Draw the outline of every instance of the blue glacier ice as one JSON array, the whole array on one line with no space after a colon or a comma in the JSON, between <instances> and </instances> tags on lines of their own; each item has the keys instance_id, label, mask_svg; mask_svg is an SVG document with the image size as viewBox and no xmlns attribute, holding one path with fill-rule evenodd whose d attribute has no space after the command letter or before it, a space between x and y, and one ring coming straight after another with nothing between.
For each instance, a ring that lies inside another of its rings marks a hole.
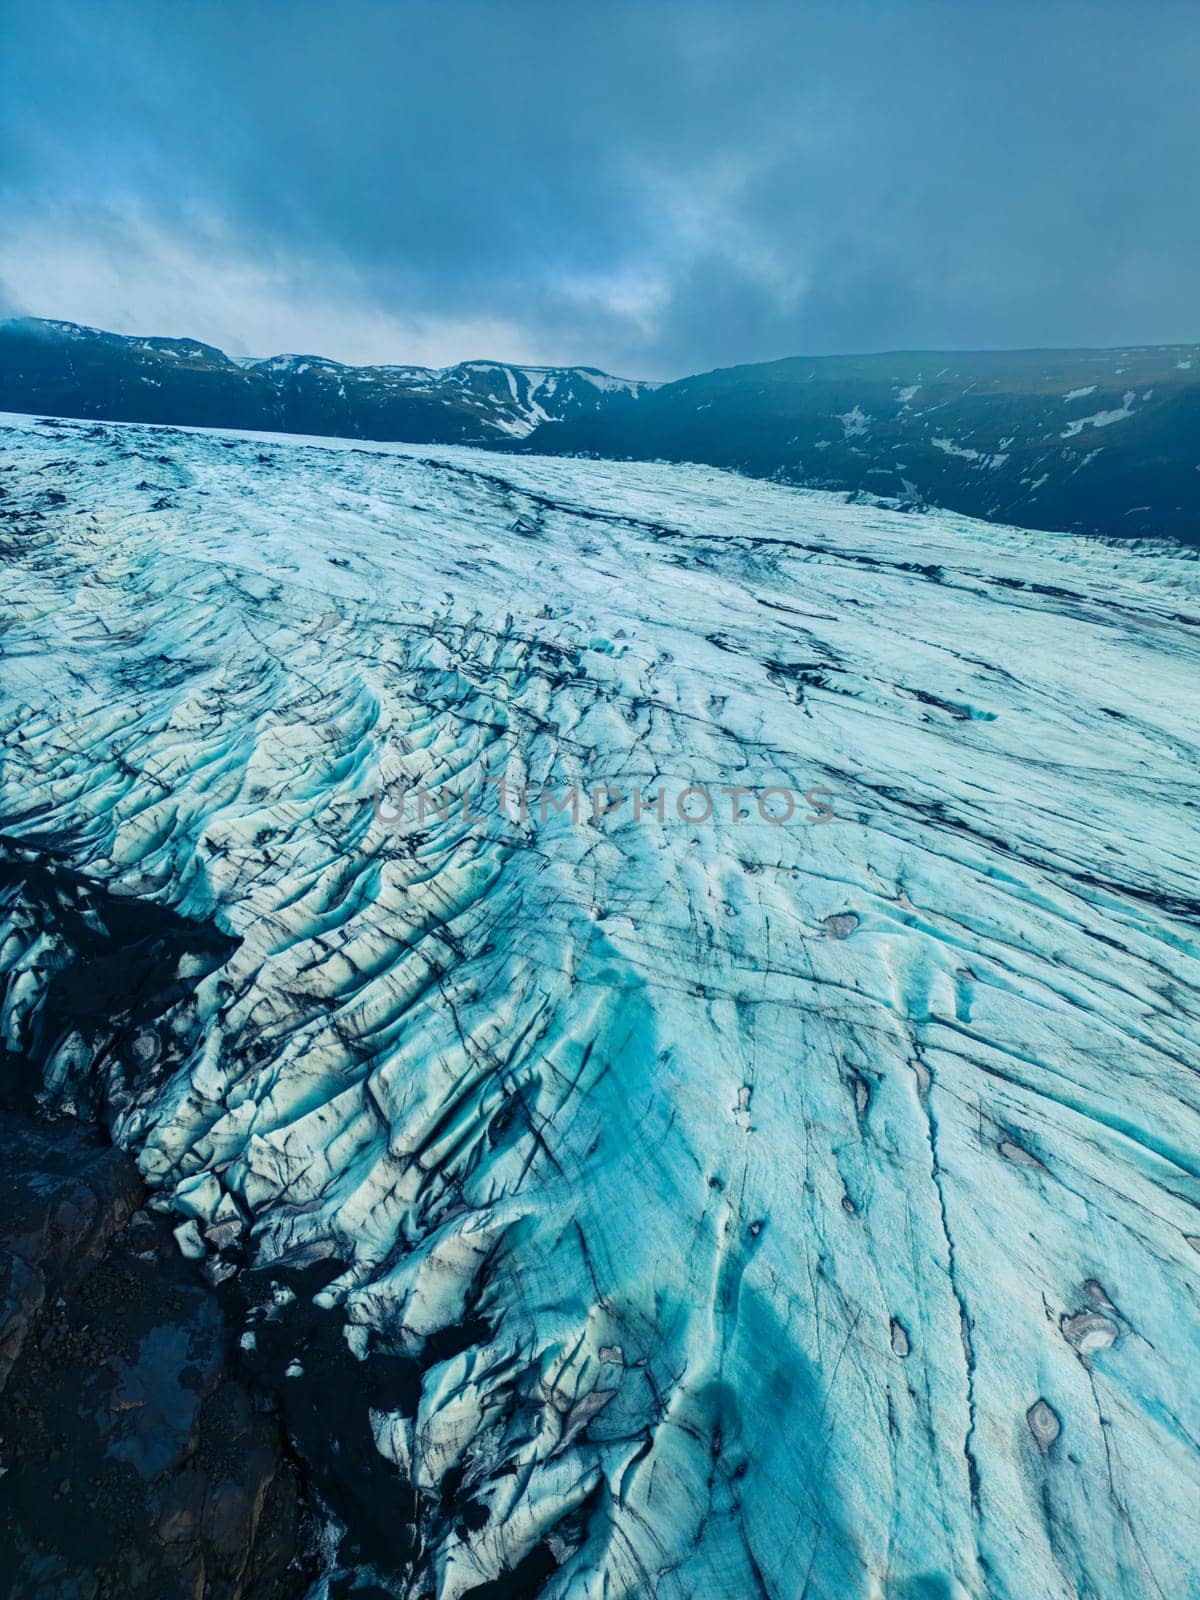
<instances>
[{"instance_id":1,"label":"blue glacier ice","mask_svg":"<svg viewBox=\"0 0 1200 1600\"><path fill-rule=\"evenodd\" d=\"M139 1072L67 1028L45 1057L46 1104L70 1109L92 1094L175 1220L181 1249L219 1276L235 1245L261 1266L325 1265L316 1300L361 1363L383 1351L415 1362L417 1398L368 1408L380 1469L417 1531L405 1570L362 1572L398 1595L457 1600L512 1572L548 1600L1174 1600L1200 1593L1200 734L1200 567L1171 552L1119 549L742 480L715 470L53 422L0 418L3 685L0 825L12 848L215 927L235 941L145 1038ZM29 1047L56 958L53 936L10 908L0 928L5 1043ZM633 789L717 795L710 821L632 807ZM608 814L512 803L514 794L620 794ZM329 1519L328 1572L346 1562L348 1529ZM793 817L757 803L768 787L798 797ZM416 788L456 797L413 815Z\"/></svg>"}]
</instances>

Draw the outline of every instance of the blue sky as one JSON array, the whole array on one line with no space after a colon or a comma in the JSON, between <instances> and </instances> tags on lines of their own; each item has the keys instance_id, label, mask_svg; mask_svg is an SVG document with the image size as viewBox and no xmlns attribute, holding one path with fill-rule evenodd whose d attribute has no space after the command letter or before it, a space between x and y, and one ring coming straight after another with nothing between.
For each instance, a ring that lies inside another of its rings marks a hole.
<instances>
[{"instance_id":1,"label":"blue sky","mask_svg":"<svg viewBox=\"0 0 1200 1600\"><path fill-rule=\"evenodd\" d=\"M1140 343L1200 339L1195 283L1200 241L1200 8L1193 4L901 3L789 4L426 3L8 0L0 8L0 310L85 321L126 332L191 334L240 354L312 351L352 361L445 363L480 356L537 362L588 362L630 376L659 377L790 354L904 348Z\"/></svg>"}]
</instances>

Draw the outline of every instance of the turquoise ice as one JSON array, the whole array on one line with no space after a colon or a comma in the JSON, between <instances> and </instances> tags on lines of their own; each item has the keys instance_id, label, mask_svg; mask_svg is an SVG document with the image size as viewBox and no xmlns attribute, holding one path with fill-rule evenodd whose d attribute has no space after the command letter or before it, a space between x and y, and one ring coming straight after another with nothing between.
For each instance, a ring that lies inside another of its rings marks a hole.
<instances>
[{"instance_id":1,"label":"turquoise ice","mask_svg":"<svg viewBox=\"0 0 1200 1600\"><path fill-rule=\"evenodd\" d=\"M6 419L0 432L4 573L3 830L109 885L217 924L241 942L168 1029L170 1072L107 1085L116 1133L175 1212L189 1254L216 1253L224 1228L250 1230L258 1259L346 1261L320 1298L359 1357L379 1346L421 1355L444 1330L479 1319L487 1335L425 1370L417 1413L372 1412L375 1442L428 1513L423 1564L407 1592L455 1600L544 1547L549 1600L1175 1600L1200 1591L1200 1025L1200 840L1197 835L1200 567L1186 559L866 505L699 469ZM723 801L712 821L505 815L498 778L512 786L826 788L836 821L777 823ZM7 1042L18 1049L38 1011L39 949L2 928ZM483 824L456 808L386 826L376 802L407 784L471 795ZM50 1064L49 1098L67 1106L82 1075L108 1070L68 1035ZM488 1514L473 1528L439 1513L445 1484L461 1483Z\"/></svg>"}]
</instances>

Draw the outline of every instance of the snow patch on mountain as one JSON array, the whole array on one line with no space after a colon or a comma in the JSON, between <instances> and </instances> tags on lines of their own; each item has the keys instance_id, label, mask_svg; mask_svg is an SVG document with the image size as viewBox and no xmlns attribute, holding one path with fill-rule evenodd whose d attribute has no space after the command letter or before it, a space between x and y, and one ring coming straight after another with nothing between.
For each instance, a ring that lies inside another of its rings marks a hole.
<instances>
[{"instance_id":1,"label":"snow patch on mountain","mask_svg":"<svg viewBox=\"0 0 1200 1600\"><path fill-rule=\"evenodd\" d=\"M1132 408L1136 393L1130 389L1124 393L1121 407L1103 410L1086 417L1074 419L1060 435L1064 438L1076 437L1084 428L1102 428L1133 416Z\"/></svg>"}]
</instances>

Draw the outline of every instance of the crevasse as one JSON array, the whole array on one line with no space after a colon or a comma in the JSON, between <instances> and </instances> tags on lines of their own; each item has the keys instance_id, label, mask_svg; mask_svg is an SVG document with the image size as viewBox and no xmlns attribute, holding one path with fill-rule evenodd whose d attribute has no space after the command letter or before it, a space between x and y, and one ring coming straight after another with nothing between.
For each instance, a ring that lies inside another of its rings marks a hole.
<instances>
[{"instance_id":1,"label":"crevasse","mask_svg":"<svg viewBox=\"0 0 1200 1600\"><path fill-rule=\"evenodd\" d=\"M214 925L239 943L158 1026L141 1073L66 1032L46 1064L49 1103L71 1106L83 1081L102 1083L115 1138L133 1150L196 1256L325 1268L316 1298L361 1362L384 1350L415 1362L420 1398L369 1410L381 1470L416 1532L402 1562L374 1577L397 1594L456 1600L513 1571L551 1600L855 1600L1184 1596L1200 1585L1198 1467L1200 899L1196 810L1200 581L1195 563L745 481L710 469L529 458L3 419L4 695L0 806L6 838L128 894ZM45 940L0 928L7 1045L22 1049L37 1019ZM612 788L623 802L606 816L501 807L512 793ZM832 796L833 822L767 819L754 795L819 786ZM717 794L712 821L632 811L632 788ZM391 820L386 800L408 786L454 793L456 803Z\"/></svg>"}]
</instances>

